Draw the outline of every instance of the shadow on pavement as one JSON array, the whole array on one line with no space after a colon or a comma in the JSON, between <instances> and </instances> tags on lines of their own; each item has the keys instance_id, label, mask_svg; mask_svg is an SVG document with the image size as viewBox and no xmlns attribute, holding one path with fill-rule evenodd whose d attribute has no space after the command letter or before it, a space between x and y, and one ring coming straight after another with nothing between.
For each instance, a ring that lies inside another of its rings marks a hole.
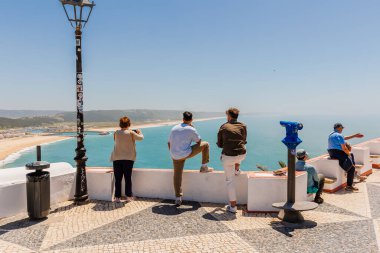
<instances>
[{"instance_id":1,"label":"shadow on pavement","mask_svg":"<svg viewBox=\"0 0 380 253\"><path fill-rule=\"evenodd\" d=\"M156 214L171 216L172 215L179 215L186 212L189 212L198 210L201 206L198 202L188 201L183 201L181 206L177 207L171 200L164 200L159 204L153 207L152 208L152 212Z\"/></svg>"},{"instance_id":2,"label":"shadow on pavement","mask_svg":"<svg viewBox=\"0 0 380 253\"><path fill-rule=\"evenodd\" d=\"M0 236L4 234L13 230L22 229L27 228L32 226L37 225L47 220L47 218L40 219L36 220L32 220L28 218L26 218L19 220L10 222L6 224L0 226Z\"/></svg>"},{"instance_id":3,"label":"shadow on pavement","mask_svg":"<svg viewBox=\"0 0 380 253\"><path fill-rule=\"evenodd\" d=\"M306 220L303 222L298 224L285 222L281 221L274 221L270 224L272 228L273 229L287 236L288 237L293 237L292 233L297 230L304 229L309 229L313 228L317 226L317 223L313 221L307 220Z\"/></svg>"},{"instance_id":4,"label":"shadow on pavement","mask_svg":"<svg viewBox=\"0 0 380 253\"><path fill-rule=\"evenodd\" d=\"M225 208L220 207L216 207L215 209L210 212L207 213L202 216L205 219L215 221L231 221L237 219L236 214L231 213L226 211Z\"/></svg>"}]
</instances>

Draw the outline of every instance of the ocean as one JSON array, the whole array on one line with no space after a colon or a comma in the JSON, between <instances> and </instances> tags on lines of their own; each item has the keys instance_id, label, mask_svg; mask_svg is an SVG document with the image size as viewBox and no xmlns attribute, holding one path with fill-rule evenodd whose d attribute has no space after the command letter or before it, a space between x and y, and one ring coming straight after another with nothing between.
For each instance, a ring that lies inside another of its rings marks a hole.
<instances>
[{"instance_id":1,"label":"ocean","mask_svg":"<svg viewBox=\"0 0 380 253\"><path fill-rule=\"evenodd\" d=\"M298 146L307 150L312 158L326 153L327 139L334 123L341 122L345 127L344 134L348 135L360 132L366 136L361 139L353 139L348 142L354 144L380 136L380 121L378 116L353 116L349 117L319 116L285 117L275 116L241 116L238 120L246 123L248 127L247 159L241 165L242 171L257 170L256 164L267 166L269 170L279 169L278 161L287 161L287 149L281 141L285 134L285 129L279 125L279 120L288 120L301 122L304 126L303 130L299 131L299 137L304 141ZM167 146L168 137L172 126L162 126L142 129L145 139L141 142L137 142L137 158L134 168L172 168L172 164ZM85 138L85 144L88 159L87 166L113 166L109 159L113 147L113 135L102 136L90 132ZM218 128L226 121L222 119L206 121L193 123L203 139L210 143L210 166L217 170L223 170L220 160L220 150L216 144ZM73 138L42 146L42 160L50 162L67 162L75 166L74 155L75 157L76 140ZM35 149L30 149L13 156L14 159L2 166L8 168L22 166L36 159ZM199 169L201 160L199 156L186 161L185 169Z\"/></svg>"}]
</instances>

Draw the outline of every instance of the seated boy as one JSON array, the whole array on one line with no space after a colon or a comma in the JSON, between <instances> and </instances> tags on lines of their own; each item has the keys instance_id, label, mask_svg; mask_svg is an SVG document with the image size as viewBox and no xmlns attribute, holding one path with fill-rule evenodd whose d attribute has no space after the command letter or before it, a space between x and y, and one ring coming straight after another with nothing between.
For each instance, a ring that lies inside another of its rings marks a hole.
<instances>
[{"instance_id":1,"label":"seated boy","mask_svg":"<svg viewBox=\"0 0 380 253\"><path fill-rule=\"evenodd\" d=\"M323 198L321 197L324 185L324 182L325 178L323 174L318 174L313 166L305 162L309 158L308 154L305 150L301 149L297 151L297 157L298 161L296 163L296 168L295 166L296 171L306 171L308 175L307 189L307 193L316 193L316 195L314 201L315 202L319 204L323 203Z\"/></svg>"}]
</instances>

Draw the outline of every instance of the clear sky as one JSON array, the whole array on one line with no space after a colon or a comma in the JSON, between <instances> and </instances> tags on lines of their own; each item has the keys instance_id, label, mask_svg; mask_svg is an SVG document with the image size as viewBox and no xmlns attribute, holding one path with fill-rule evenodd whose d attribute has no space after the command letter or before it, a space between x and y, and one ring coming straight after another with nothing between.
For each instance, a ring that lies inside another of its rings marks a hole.
<instances>
[{"instance_id":1,"label":"clear sky","mask_svg":"<svg viewBox=\"0 0 380 253\"><path fill-rule=\"evenodd\" d=\"M84 110L145 108L150 109L174 109L200 111L221 111L230 106L240 107L243 112L298 113L302 114L367 113L379 113L380 78L380 0L333 0L327 1L283 0L98 0L91 19L83 34L83 53L85 95ZM0 109L48 109L75 110L75 54L74 31L67 21L59 0L19 0L15 1L1 1L0 14L0 84L1 91Z\"/></svg>"}]
</instances>

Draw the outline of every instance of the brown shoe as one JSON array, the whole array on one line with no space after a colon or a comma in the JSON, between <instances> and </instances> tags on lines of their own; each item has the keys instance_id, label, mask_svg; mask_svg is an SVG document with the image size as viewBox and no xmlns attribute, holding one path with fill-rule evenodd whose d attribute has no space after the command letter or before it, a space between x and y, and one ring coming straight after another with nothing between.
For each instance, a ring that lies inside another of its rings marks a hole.
<instances>
[{"instance_id":1,"label":"brown shoe","mask_svg":"<svg viewBox=\"0 0 380 253\"><path fill-rule=\"evenodd\" d=\"M356 187L352 186L347 186L346 185L345 190L351 192L358 191L360 190Z\"/></svg>"},{"instance_id":2,"label":"brown shoe","mask_svg":"<svg viewBox=\"0 0 380 253\"><path fill-rule=\"evenodd\" d=\"M206 164L206 166L201 166L200 171L202 173L206 173L213 172L213 168L209 168Z\"/></svg>"}]
</instances>

